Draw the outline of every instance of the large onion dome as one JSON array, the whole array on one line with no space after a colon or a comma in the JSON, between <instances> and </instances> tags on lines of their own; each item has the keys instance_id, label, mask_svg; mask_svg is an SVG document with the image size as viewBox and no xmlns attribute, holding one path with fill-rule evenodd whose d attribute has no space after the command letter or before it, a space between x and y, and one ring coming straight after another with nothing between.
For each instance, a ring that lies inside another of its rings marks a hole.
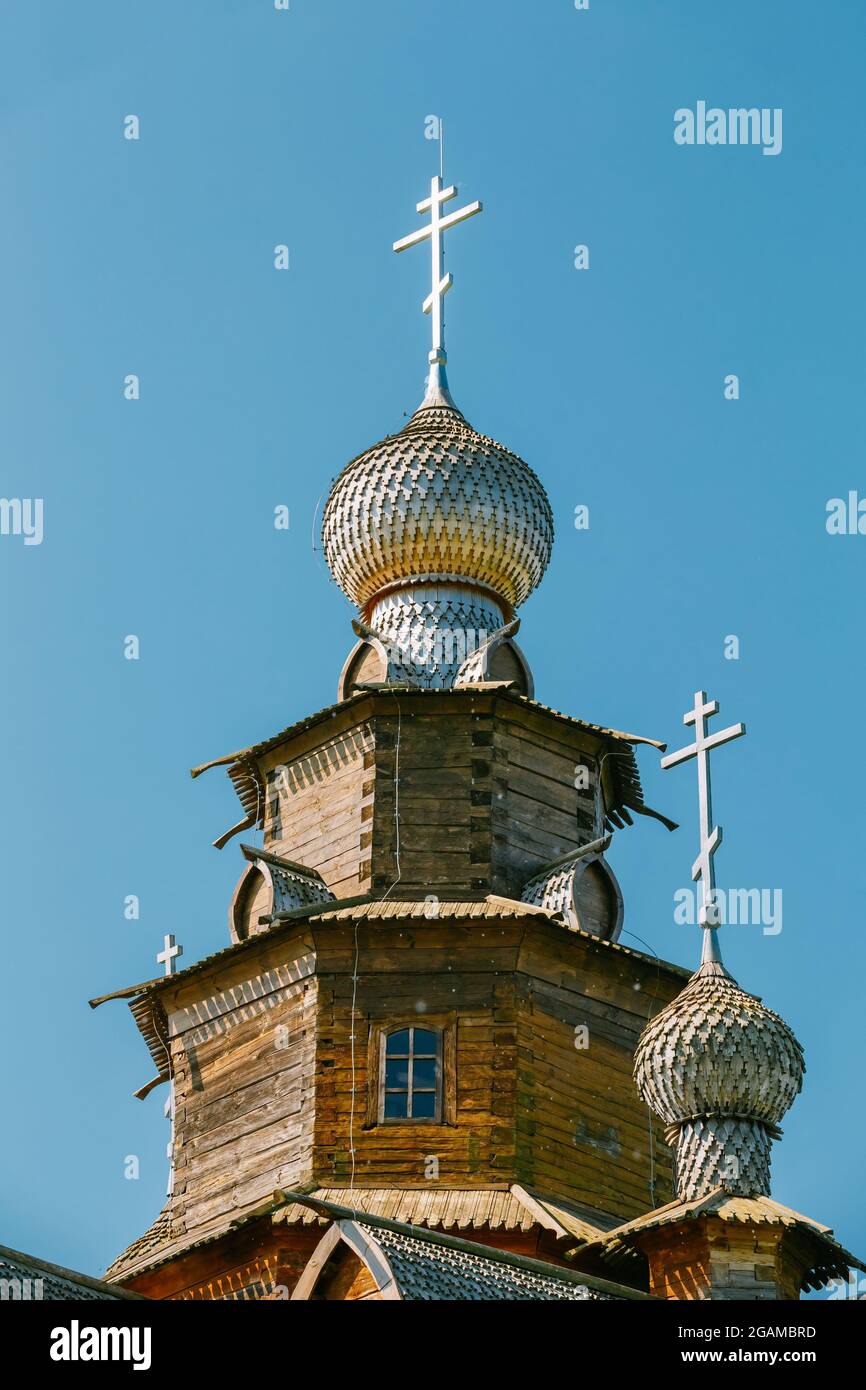
<instances>
[{"instance_id":1,"label":"large onion dome","mask_svg":"<svg viewBox=\"0 0 866 1390\"><path fill-rule=\"evenodd\" d=\"M346 595L365 612L382 592L417 583L455 582L493 591L507 612L522 604L540 581L549 561L553 540L553 517L544 488L530 467L513 452L473 429L449 398L442 395L434 404L423 404L400 432L389 436L348 463L333 485L324 512L322 534L325 557L333 576Z\"/></svg>"},{"instance_id":2,"label":"large onion dome","mask_svg":"<svg viewBox=\"0 0 866 1390\"><path fill-rule=\"evenodd\" d=\"M802 1047L784 1020L737 984L719 960L705 960L680 995L650 1021L640 1036L635 1057L635 1079L642 1098L669 1127L668 1139L676 1142L678 1186L681 1198L702 1196L720 1184L740 1193L769 1192L769 1148L779 1123L800 1090L805 1069Z\"/></svg>"},{"instance_id":3,"label":"large onion dome","mask_svg":"<svg viewBox=\"0 0 866 1390\"><path fill-rule=\"evenodd\" d=\"M519 623L514 611L538 585L549 562L553 540L553 517L545 491L533 471L514 453L472 428L454 402L447 381L443 299L454 282L444 263L444 234L483 210L479 200L443 214L458 191L455 185L444 186L442 172L431 179L430 194L415 206L429 221L392 244L396 253L426 243L431 251L431 289L421 305L432 326L425 398L405 426L353 459L336 478L324 509L322 533L324 556L335 580L361 613L353 625L360 641L345 663L339 684L341 698L358 686L381 684L447 688L503 681L531 695L531 673L513 638Z\"/></svg>"}]
</instances>

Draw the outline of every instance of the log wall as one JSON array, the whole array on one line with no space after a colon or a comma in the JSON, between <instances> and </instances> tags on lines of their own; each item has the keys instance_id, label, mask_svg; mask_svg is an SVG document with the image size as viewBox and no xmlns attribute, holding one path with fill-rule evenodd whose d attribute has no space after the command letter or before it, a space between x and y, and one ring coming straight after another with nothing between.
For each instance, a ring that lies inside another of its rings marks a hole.
<instances>
[{"instance_id":1,"label":"log wall","mask_svg":"<svg viewBox=\"0 0 866 1390\"><path fill-rule=\"evenodd\" d=\"M600 834L596 784L603 739L556 715L482 694L465 695L397 692L377 696L307 730L267 754L262 763L267 785L266 848L319 871L336 898L385 893L398 883L404 896L466 896L493 892L516 897L534 872ZM586 769L584 787L577 769Z\"/></svg>"}]
</instances>

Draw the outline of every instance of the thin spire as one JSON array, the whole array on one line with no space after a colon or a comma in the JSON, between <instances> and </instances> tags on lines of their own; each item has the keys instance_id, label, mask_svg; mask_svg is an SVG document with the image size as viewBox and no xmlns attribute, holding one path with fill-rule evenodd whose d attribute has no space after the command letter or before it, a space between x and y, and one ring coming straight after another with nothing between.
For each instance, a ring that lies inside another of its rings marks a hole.
<instances>
[{"instance_id":1,"label":"thin spire","mask_svg":"<svg viewBox=\"0 0 866 1390\"><path fill-rule=\"evenodd\" d=\"M717 928L705 924L703 930L703 940L700 967L700 972L704 974L720 974L729 975L722 957Z\"/></svg>"},{"instance_id":2,"label":"thin spire","mask_svg":"<svg viewBox=\"0 0 866 1390\"><path fill-rule=\"evenodd\" d=\"M450 228L482 211L481 201L475 201L443 217L442 210L444 204L457 196L457 186L444 186L442 173L432 177L430 196L417 204L416 209L419 214L430 213L430 220L425 226L393 243L393 250L398 253L429 239L431 246L431 291L422 304L423 311L431 316L431 349L428 356L429 368L426 394L421 407L439 406L456 407L448 387L446 368L447 358L444 329L444 297L453 283L453 277L444 270L444 234Z\"/></svg>"}]
</instances>

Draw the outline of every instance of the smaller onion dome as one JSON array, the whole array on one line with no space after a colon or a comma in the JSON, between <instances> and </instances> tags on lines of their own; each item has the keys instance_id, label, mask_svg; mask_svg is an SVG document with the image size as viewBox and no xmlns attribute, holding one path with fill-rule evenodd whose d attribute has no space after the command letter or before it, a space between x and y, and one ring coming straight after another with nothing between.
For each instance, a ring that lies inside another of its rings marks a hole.
<instances>
[{"instance_id":1,"label":"smaller onion dome","mask_svg":"<svg viewBox=\"0 0 866 1390\"><path fill-rule=\"evenodd\" d=\"M641 1033L635 1056L635 1080L642 1098L669 1128L669 1140L676 1141L678 1188L681 1198L701 1197L720 1184L740 1193L769 1192L769 1141L778 1136L777 1126L800 1090L805 1067L802 1047L785 1021L757 998L740 988L718 959L705 960L680 995L654 1017Z\"/></svg>"},{"instance_id":2,"label":"smaller onion dome","mask_svg":"<svg viewBox=\"0 0 866 1390\"><path fill-rule=\"evenodd\" d=\"M651 1020L640 1036L635 1059L635 1077L642 1097L668 1125L700 1115L715 1113L744 1116L777 1125L801 1089L804 1068L803 1049L786 1022L757 998L743 990L722 966L713 963L702 965L679 996Z\"/></svg>"}]
</instances>

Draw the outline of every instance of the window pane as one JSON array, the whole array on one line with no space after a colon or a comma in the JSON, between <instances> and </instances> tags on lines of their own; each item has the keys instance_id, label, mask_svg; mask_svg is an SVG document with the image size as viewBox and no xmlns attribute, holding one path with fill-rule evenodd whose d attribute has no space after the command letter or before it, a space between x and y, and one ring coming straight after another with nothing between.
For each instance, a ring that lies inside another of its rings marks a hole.
<instances>
[{"instance_id":1,"label":"window pane","mask_svg":"<svg viewBox=\"0 0 866 1390\"><path fill-rule=\"evenodd\" d=\"M413 1050L415 1055L430 1056L435 1056L437 1052L438 1035L432 1031L415 1028L414 1033Z\"/></svg>"},{"instance_id":2,"label":"window pane","mask_svg":"<svg viewBox=\"0 0 866 1390\"><path fill-rule=\"evenodd\" d=\"M409 1052L409 1030L405 1029L391 1034L388 1036L386 1044L386 1055L390 1056L397 1054L407 1055Z\"/></svg>"},{"instance_id":3,"label":"window pane","mask_svg":"<svg viewBox=\"0 0 866 1390\"><path fill-rule=\"evenodd\" d=\"M406 1092L400 1093L395 1093L386 1093L384 1099L384 1114L385 1118L403 1118L407 1117L408 1111L408 1095Z\"/></svg>"},{"instance_id":4,"label":"window pane","mask_svg":"<svg viewBox=\"0 0 866 1390\"><path fill-rule=\"evenodd\" d=\"M389 1088L408 1089L408 1061L404 1060L388 1059L386 1063L385 1076L385 1087Z\"/></svg>"},{"instance_id":5,"label":"window pane","mask_svg":"<svg viewBox=\"0 0 866 1390\"><path fill-rule=\"evenodd\" d=\"M416 1058L413 1067L413 1086L422 1089L434 1089L436 1082L436 1072L437 1066L435 1058L423 1059Z\"/></svg>"},{"instance_id":6,"label":"window pane","mask_svg":"<svg viewBox=\"0 0 866 1390\"><path fill-rule=\"evenodd\" d=\"M429 1092L413 1092L412 1101L413 1118L435 1118L435 1094L431 1091Z\"/></svg>"}]
</instances>

